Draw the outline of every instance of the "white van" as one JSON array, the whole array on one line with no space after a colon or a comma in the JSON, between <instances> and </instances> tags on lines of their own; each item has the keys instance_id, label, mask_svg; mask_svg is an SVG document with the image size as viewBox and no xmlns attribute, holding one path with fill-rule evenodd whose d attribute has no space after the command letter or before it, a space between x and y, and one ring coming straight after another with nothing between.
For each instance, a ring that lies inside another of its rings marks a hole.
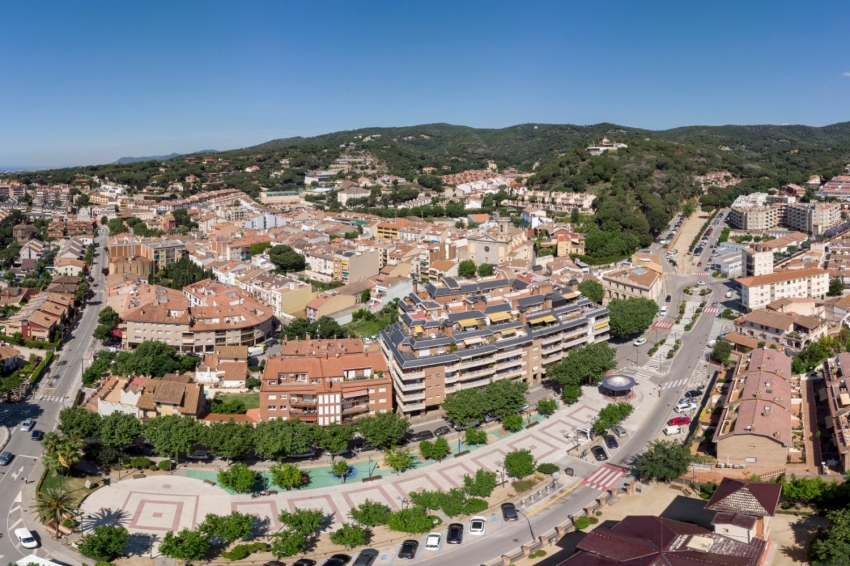
<instances>
[{"instance_id":1,"label":"white van","mask_svg":"<svg viewBox=\"0 0 850 566\"><path fill-rule=\"evenodd\" d=\"M729 290L725 295L726 298L732 298L733 294L733 291Z\"/></svg>"},{"instance_id":2,"label":"white van","mask_svg":"<svg viewBox=\"0 0 850 566\"><path fill-rule=\"evenodd\" d=\"M664 430L664 434L669 436L670 435L675 435L680 433L681 431L681 427L679 426L666 426Z\"/></svg>"},{"instance_id":3,"label":"white van","mask_svg":"<svg viewBox=\"0 0 850 566\"><path fill-rule=\"evenodd\" d=\"M660 316L663 318L667 316L667 314L668 310L666 305L664 306L662 306L660 310Z\"/></svg>"}]
</instances>

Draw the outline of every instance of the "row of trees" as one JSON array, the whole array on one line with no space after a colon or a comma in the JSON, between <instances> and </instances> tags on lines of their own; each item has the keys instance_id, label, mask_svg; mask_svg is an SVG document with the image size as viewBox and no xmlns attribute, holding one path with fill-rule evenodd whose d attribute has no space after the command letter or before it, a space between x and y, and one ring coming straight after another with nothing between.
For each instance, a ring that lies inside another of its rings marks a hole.
<instances>
[{"instance_id":1,"label":"row of trees","mask_svg":"<svg viewBox=\"0 0 850 566\"><path fill-rule=\"evenodd\" d=\"M469 279L473 279L476 275L479 277L488 277L493 275L494 271L494 265L486 263L479 264L477 267L473 260L464 260L458 264L458 272L459 276Z\"/></svg>"}]
</instances>

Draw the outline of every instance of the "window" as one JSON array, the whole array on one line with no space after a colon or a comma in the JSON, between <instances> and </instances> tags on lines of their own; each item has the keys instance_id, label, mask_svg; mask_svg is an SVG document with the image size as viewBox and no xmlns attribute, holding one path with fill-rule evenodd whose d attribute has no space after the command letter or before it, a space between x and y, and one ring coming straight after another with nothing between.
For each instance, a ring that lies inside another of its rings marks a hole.
<instances>
[{"instance_id":1,"label":"window","mask_svg":"<svg viewBox=\"0 0 850 566\"><path fill-rule=\"evenodd\" d=\"M386 387L380 387L378 390L378 392L382 393L386 392Z\"/></svg>"},{"instance_id":2,"label":"window","mask_svg":"<svg viewBox=\"0 0 850 566\"><path fill-rule=\"evenodd\" d=\"M281 394L280 397L281 400L287 399L287 394Z\"/></svg>"},{"instance_id":3,"label":"window","mask_svg":"<svg viewBox=\"0 0 850 566\"><path fill-rule=\"evenodd\" d=\"M278 397L276 395L272 394L273 395L268 395L268 400L274 400Z\"/></svg>"},{"instance_id":4,"label":"window","mask_svg":"<svg viewBox=\"0 0 850 566\"><path fill-rule=\"evenodd\" d=\"M745 461L749 463L753 463L757 462L757 458L755 457L747 457Z\"/></svg>"},{"instance_id":5,"label":"window","mask_svg":"<svg viewBox=\"0 0 850 566\"><path fill-rule=\"evenodd\" d=\"M268 407L269 412L270 411L274 411L276 410L276 406L272 405Z\"/></svg>"}]
</instances>

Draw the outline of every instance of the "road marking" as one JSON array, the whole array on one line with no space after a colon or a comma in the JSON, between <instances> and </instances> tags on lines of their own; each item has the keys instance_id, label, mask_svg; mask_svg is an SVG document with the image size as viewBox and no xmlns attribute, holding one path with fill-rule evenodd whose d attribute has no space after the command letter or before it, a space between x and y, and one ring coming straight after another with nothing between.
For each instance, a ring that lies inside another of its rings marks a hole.
<instances>
[{"instance_id":1,"label":"road marking","mask_svg":"<svg viewBox=\"0 0 850 566\"><path fill-rule=\"evenodd\" d=\"M532 511L526 513L527 516L531 516L541 511L556 501L562 498L568 494L581 485L581 482L578 482L566 490L543 505Z\"/></svg>"},{"instance_id":2,"label":"road marking","mask_svg":"<svg viewBox=\"0 0 850 566\"><path fill-rule=\"evenodd\" d=\"M12 513L13 513L20 509L21 508L20 504L19 506L11 508L10 508L9 512Z\"/></svg>"},{"instance_id":3,"label":"road marking","mask_svg":"<svg viewBox=\"0 0 850 566\"><path fill-rule=\"evenodd\" d=\"M13 503L22 503L22 491L18 493L18 494L14 500Z\"/></svg>"},{"instance_id":4,"label":"road marking","mask_svg":"<svg viewBox=\"0 0 850 566\"><path fill-rule=\"evenodd\" d=\"M10 530L15 528L16 526L22 522L22 518L20 518L8 528L10 529Z\"/></svg>"}]
</instances>

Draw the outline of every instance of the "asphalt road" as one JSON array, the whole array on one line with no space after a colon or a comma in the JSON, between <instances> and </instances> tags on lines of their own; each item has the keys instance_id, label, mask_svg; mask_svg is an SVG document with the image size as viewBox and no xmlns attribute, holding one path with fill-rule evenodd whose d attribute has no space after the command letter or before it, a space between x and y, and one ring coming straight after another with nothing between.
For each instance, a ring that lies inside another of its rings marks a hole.
<instances>
[{"instance_id":1,"label":"asphalt road","mask_svg":"<svg viewBox=\"0 0 850 566\"><path fill-rule=\"evenodd\" d=\"M11 434L9 442L4 450L11 452L15 457L8 466L0 468L0 510L8 512L5 526L0 527L0 562L8 563L30 554L31 550L22 548L13 533L15 529L23 526L23 513L27 513L27 520L32 523L33 511L21 507L21 492L24 480L36 481L40 478L28 476L42 453L40 443L32 440L30 433L21 431L20 423L29 417L38 420L35 429L48 433L56 428L59 411L70 403L81 382L81 365L84 355L90 353L94 345L92 334L97 325L97 315L105 304L105 277L101 270L107 266L106 239L106 230L98 239L93 268L94 281L92 287L94 295L83 311L82 317L71 331L66 342L57 352L50 369L28 400L17 404L5 404L3 408L7 413L6 423ZM45 392L43 401L41 387L46 384L49 377L55 378L55 390ZM39 556L44 556L44 550L37 550Z\"/></svg>"}]
</instances>

